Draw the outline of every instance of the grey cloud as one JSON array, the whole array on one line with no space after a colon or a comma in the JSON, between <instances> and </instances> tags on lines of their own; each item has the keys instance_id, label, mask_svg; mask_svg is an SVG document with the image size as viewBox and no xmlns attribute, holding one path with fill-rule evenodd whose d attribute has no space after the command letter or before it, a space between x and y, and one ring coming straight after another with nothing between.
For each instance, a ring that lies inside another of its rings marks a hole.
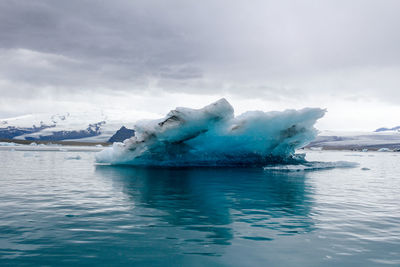
<instances>
[{"instance_id":1,"label":"grey cloud","mask_svg":"<svg viewBox=\"0 0 400 267\"><path fill-rule=\"evenodd\" d=\"M126 0L104 1L75 0L63 1L2 0L0 4L0 64L1 94L19 97L26 91L60 95L82 91L139 91L154 86L169 92L179 92L203 94L230 93L250 97L256 96L280 100L297 98L302 94L306 98L316 92L329 94L348 91L351 85L354 94L364 95L365 91L388 101L398 100L399 75L395 77L400 63L400 18L397 13L400 7L400 2L394 0L380 1L344 0L330 1L183 1L179 0L165 1L130 1ZM392 68L388 75L377 75L377 79L390 78L381 83L385 88L379 88L379 80L370 88L365 88L369 80L361 76L355 81L350 77L331 76L343 79L344 86L339 82L333 83L337 87L317 81L320 76L325 77L330 73L356 68L368 70L372 68ZM24 61L24 54L31 56ZM307 82L302 77L309 77Z\"/></svg>"}]
</instances>

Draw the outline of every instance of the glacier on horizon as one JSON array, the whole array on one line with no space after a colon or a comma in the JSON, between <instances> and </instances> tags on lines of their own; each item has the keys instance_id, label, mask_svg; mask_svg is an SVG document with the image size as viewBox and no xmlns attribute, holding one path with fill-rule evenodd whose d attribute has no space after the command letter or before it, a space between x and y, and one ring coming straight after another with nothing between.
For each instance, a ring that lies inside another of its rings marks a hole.
<instances>
[{"instance_id":1,"label":"glacier on horizon","mask_svg":"<svg viewBox=\"0 0 400 267\"><path fill-rule=\"evenodd\" d=\"M281 112L273 111L269 112L255 111L249 111L235 117L233 108L224 98L201 109L195 109L179 107L169 112L166 117L162 119L137 123L134 127L135 135L121 143L114 142L113 146L98 153L95 158L98 163L119 164L124 164L140 166L263 166L278 162L289 162L296 159L295 150L306 145L316 137L317 131L314 127L315 122L325 114L326 110L318 108L306 108L299 110L286 110Z\"/></svg>"}]
</instances>

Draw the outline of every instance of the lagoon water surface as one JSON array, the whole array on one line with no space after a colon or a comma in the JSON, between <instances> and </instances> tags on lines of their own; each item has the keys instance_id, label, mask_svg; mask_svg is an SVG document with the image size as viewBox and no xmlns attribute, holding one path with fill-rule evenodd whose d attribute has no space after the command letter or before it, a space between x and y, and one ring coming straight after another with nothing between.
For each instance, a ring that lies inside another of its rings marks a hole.
<instances>
[{"instance_id":1,"label":"lagoon water surface","mask_svg":"<svg viewBox=\"0 0 400 267\"><path fill-rule=\"evenodd\" d=\"M341 160L357 162L361 165L355 168L292 172L266 171L259 168L139 168L94 165L94 152L16 151L1 150L0 155L0 266L37 265L73 265L208 266L400 266L400 153L320 152L307 152L308 160L336 161Z\"/></svg>"}]
</instances>

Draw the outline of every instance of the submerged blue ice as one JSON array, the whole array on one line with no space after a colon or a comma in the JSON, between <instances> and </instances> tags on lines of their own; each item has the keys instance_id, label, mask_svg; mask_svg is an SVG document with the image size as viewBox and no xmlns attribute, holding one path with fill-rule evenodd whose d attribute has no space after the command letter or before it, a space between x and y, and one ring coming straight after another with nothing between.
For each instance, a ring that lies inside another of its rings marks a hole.
<instances>
[{"instance_id":1,"label":"submerged blue ice","mask_svg":"<svg viewBox=\"0 0 400 267\"><path fill-rule=\"evenodd\" d=\"M277 162L289 162L295 158L295 150L304 146L315 138L317 131L314 127L315 122L324 115L325 110L317 108L306 108L299 110L289 110L277 112L248 111L234 118L234 109L224 98L201 109L194 109L179 107L169 112L165 118L157 120L138 123L134 128L135 136L120 143L114 143L112 147L106 149L97 154L96 160L100 163L138 165L151 166L262 166Z\"/></svg>"}]
</instances>

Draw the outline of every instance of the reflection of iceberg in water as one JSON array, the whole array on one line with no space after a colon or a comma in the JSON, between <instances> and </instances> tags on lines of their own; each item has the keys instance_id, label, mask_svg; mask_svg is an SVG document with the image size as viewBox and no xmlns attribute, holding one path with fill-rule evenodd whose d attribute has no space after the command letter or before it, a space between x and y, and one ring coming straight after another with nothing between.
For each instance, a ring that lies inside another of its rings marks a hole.
<instances>
[{"instance_id":1,"label":"reflection of iceberg in water","mask_svg":"<svg viewBox=\"0 0 400 267\"><path fill-rule=\"evenodd\" d=\"M143 217L150 220L147 224L155 226L150 228L144 228L132 227L137 231L142 231L149 243L153 239L167 239L171 247L179 246L179 250L188 253L209 254L217 255L223 253L222 246L230 245L233 240L267 241L276 239L283 235L293 235L314 230L314 223L310 214L313 203L313 190L306 182L306 173L271 173L267 175L262 169L254 168L237 168L233 169L211 168L141 168L96 166L96 173L109 181L111 178L116 190L122 190L127 196L128 201L134 203L131 212L135 214L135 218Z\"/></svg>"},{"instance_id":2,"label":"reflection of iceberg in water","mask_svg":"<svg viewBox=\"0 0 400 267\"><path fill-rule=\"evenodd\" d=\"M135 126L135 136L120 143L114 143L113 147L104 150L97 155L97 161L101 163L161 166L260 166L276 161L280 162L291 159L296 149L308 144L316 136L316 131L313 126L317 120L324 115L325 110L314 108L308 108L300 110L288 110L281 112L269 112L253 111L234 117L233 108L224 98L201 109L177 108L169 113L165 118L154 121L140 123Z\"/></svg>"}]
</instances>

